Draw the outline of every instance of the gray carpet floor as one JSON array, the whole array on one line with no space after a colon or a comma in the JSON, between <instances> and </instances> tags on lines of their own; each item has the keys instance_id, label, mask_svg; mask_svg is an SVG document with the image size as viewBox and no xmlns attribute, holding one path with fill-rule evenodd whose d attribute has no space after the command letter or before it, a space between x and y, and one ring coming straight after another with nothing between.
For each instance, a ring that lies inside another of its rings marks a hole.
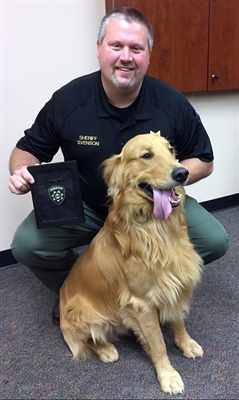
<instances>
[{"instance_id":1,"label":"gray carpet floor","mask_svg":"<svg viewBox=\"0 0 239 400\"><path fill-rule=\"evenodd\" d=\"M0 399L7 399L239 399L239 237L239 207L215 213L215 217L225 226L230 238L229 251L223 258L206 266L203 274L203 278L194 295L190 313L186 320L186 325L189 333L204 348L204 357L200 359L186 359L174 345L172 335L166 325L163 330L170 360L181 375L185 385L185 392L181 395L167 395L162 392L156 378L154 367L148 356L137 342L134 336L124 337L116 343L120 358L118 362L110 364L103 363L96 357L86 361L74 362L64 342L59 328L52 324L51 313L56 296L43 286L30 272L25 266L17 265L0 269L1 291L0 295L1 313L1 350Z\"/></svg>"}]
</instances>

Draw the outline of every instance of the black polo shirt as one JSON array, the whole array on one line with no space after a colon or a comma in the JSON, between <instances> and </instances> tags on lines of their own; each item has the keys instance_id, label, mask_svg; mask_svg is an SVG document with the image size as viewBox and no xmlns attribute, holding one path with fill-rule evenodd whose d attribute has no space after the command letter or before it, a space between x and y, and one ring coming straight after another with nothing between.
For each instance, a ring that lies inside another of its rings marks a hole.
<instances>
[{"instance_id":1,"label":"black polo shirt","mask_svg":"<svg viewBox=\"0 0 239 400\"><path fill-rule=\"evenodd\" d=\"M94 210L102 215L106 215L106 189L99 170L101 162L113 154L119 154L123 145L131 138L138 134L161 131L161 135L167 138L176 149L179 160L197 157L203 161L210 162L213 158L213 154L210 141L197 113L183 95L165 83L149 76L145 76L138 98L130 108L121 111L111 105L107 99L101 83L100 71L73 80L57 91L41 110L31 128L25 131L25 136L20 139L17 144L18 148L29 152L42 162L50 162L60 147L66 161L71 160L77 160L82 191L83 200Z\"/></svg>"}]
</instances>

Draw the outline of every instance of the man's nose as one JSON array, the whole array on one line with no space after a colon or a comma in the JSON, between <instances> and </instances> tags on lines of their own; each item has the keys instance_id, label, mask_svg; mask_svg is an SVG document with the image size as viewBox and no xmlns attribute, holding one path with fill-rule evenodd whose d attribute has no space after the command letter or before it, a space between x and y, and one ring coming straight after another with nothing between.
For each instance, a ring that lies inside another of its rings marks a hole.
<instances>
[{"instance_id":1,"label":"man's nose","mask_svg":"<svg viewBox=\"0 0 239 400\"><path fill-rule=\"evenodd\" d=\"M126 46L122 48L120 56L120 60L125 62L132 61L132 58L131 51L129 47Z\"/></svg>"}]
</instances>

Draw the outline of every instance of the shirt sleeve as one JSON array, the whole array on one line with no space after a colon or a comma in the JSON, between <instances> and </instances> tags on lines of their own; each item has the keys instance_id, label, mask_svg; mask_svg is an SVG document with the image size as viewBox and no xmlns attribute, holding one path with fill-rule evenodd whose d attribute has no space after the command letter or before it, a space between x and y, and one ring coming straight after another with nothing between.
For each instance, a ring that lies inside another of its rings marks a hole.
<instances>
[{"instance_id":1,"label":"shirt sleeve","mask_svg":"<svg viewBox=\"0 0 239 400\"><path fill-rule=\"evenodd\" d=\"M24 131L24 136L17 142L16 147L20 149L28 152L35 156L41 162L50 162L54 156L57 152L60 146L58 135L58 128L57 124L59 119L57 113L53 96L45 105L41 110L37 116L35 121L32 126L28 129Z\"/></svg>"},{"instance_id":2,"label":"shirt sleeve","mask_svg":"<svg viewBox=\"0 0 239 400\"><path fill-rule=\"evenodd\" d=\"M175 123L176 127L176 134L175 138L176 142L176 150L180 161L187 159L196 157L205 162L210 162L214 159L213 151L210 139L201 121L200 117L196 111L183 95L182 97L181 108L180 112L181 114L181 118L178 118Z\"/></svg>"}]
</instances>

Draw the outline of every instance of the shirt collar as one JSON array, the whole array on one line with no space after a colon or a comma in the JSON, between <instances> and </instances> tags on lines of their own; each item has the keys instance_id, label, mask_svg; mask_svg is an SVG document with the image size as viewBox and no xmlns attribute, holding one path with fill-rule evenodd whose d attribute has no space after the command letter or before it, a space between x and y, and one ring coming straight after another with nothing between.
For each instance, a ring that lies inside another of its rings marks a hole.
<instances>
[{"instance_id":1,"label":"shirt collar","mask_svg":"<svg viewBox=\"0 0 239 400\"><path fill-rule=\"evenodd\" d=\"M136 107L133 112L135 120L146 120L151 118L151 114L150 99L149 91L145 83L145 79L144 78L138 97L135 107ZM97 82L95 96L96 94L96 105L99 118L100 117L111 117L116 115L111 108L102 85L101 78L101 74L99 70L99 77Z\"/></svg>"}]
</instances>

